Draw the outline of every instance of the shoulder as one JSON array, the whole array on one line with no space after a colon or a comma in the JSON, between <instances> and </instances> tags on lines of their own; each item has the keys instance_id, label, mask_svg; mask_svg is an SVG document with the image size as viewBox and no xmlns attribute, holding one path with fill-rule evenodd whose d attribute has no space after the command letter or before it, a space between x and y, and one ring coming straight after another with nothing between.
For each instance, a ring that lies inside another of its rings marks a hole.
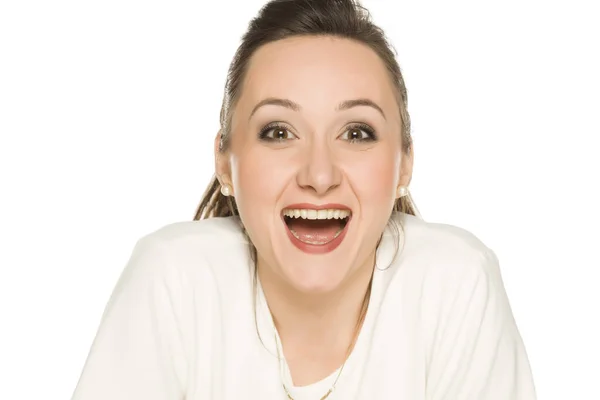
<instances>
[{"instance_id":1,"label":"shoulder","mask_svg":"<svg viewBox=\"0 0 600 400\"><path fill-rule=\"evenodd\" d=\"M222 218L212 218L200 220L175 222L161 227L156 230L149 233L140 239L141 241L152 242L156 243L164 247L182 250L190 249L206 251L218 249L225 247L235 247L247 244L247 240L244 235L238 219L234 217L224 217Z\"/></svg>"},{"instance_id":2,"label":"shoulder","mask_svg":"<svg viewBox=\"0 0 600 400\"><path fill-rule=\"evenodd\" d=\"M498 318L504 318L505 294L498 261L494 252L483 241L470 231L460 227L442 223L428 222L411 215L402 214L394 217L393 222L400 226L398 235L393 228L387 235L388 245L395 243L399 245L399 249L388 270L381 272L388 284L387 292L393 303L401 307L406 307L418 315L427 333L436 332L437 326L450 318L459 319L460 315L475 308L481 309L492 300L503 306L496 309Z\"/></svg>"},{"instance_id":3,"label":"shoulder","mask_svg":"<svg viewBox=\"0 0 600 400\"><path fill-rule=\"evenodd\" d=\"M388 243L393 243L399 248L392 263L407 272L432 279L444 281L449 284L458 280L466 274L476 275L483 274L496 274L498 269L496 255L482 240L473 233L459 226L435 222L429 222L412 215L400 213L393 216L391 222L393 226L387 231Z\"/></svg>"},{"instance_id":4,"label":"shoulder","mask_svg":"<svg viewBox=\"0 0 600 400\"><path fill-rule=\"evenodd\" d=\"M434 249L453 253L476 252L487 251L488 248L481 239L471 232L464 228L457 226L443 223L426 221L418 217L407 214L395 214L392 218L392 222L402 227L404 234L400 236L401 241L403 236L407 246Z\"/></svg>"},{"instance_id":5,"label":"shoulder","mask_svg":"<svg viewBox=\"0 0 600 400\"><path fill-rule=\"evenodd\" d=\"M234 217L225 217L223 218L212 218L201 220L176 222L161 227L141 237L136 245L136 252L143 252L150 253L163 260L163 268L172 272L197 275L222 270L221 265L245 265L248 257L248 242L242 230L238 219Z\"/></svg>"},{"instance_id":6,"label":"shoulder","mask_svg":"<svg viewBox=\"0 0 600 400\"><path fill-rule=\"evenodd\" d=\"M227 217L219 218L215 217L201 220L185 221L176 222L163 226L152 232L148 233L145 237L153 240L157 240L163 242L175 242L183 240L196 240L200 239L204 241L221 243L245 241L238 219L234 217Z\"/></svg>"}]
</instances>

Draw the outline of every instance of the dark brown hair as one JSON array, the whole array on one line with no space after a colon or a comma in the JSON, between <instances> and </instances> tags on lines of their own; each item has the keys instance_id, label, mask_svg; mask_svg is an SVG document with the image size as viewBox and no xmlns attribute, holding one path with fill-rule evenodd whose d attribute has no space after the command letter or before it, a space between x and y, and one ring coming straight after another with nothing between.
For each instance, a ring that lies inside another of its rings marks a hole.
<instances>
[{"instance_id":1,"label":"dark brown hair","mask_svg":"<svg viewBox=\"0 0 600 400\"><path fill-rule=\"evenodd\" d=\"M230 143L232 114L240 96L244 80L252 55L262 46L268 43L292 37L305 36L331 36L349 39L368 46L377 53L385 65L390 76L390 81L395 89L401 120L402 150L406 155L410 155L412 144L410 117L407 108L407 93L402 74L393 49L387 40L382 30L372 22L369 12L356 1L352 0L272 0L265 5L251 22L233 59L228 72L220 117L220 135L219 151L223 152L227 150ZM238 216L238 210L233 197L225 197L220 192L220 184L215 174L204 194L195 214L194 220L215 217ZM399 198L396 202L393 210L413 215L419 215L410 195Z\"/></svg>"}]
</instances>

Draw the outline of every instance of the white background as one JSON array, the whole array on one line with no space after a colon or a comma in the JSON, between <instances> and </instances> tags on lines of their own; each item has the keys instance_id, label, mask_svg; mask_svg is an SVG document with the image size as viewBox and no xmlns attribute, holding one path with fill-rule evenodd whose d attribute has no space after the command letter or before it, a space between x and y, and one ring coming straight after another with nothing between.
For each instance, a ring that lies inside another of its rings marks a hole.
<instances>
[{"instance_id":1,"label":"white background","mask_svg":"<svg viewBox=\"0 0 600 400\"><path fill-rule=\"evenodd\" d=\"M191 219L213 169L212 141L216 132L226 70L247 23L264 1L168 1L162 0L46 1L10 0L0 3L0 399L68 399L73 392L106 302L138 238L168 223ZM564 1L442 2L374 0L364 2L395 45L408 88L416 155L411 191L425 220L455 224L472 231L497 253L514 313L531 361L540 399L600 399L600 295L599 194L600 110L599 14L593 1Z\"/></svg>"}]
</instances>

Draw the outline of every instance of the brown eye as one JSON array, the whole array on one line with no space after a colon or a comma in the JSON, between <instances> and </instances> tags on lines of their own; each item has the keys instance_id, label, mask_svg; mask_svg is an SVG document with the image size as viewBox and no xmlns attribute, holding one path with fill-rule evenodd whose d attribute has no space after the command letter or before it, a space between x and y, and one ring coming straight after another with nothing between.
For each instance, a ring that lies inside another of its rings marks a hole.
<instances>
[{"instance_id":1,"label":"brown eye","mask_svg":"<svg viewBox=\"0 0 600 400\"><path fill-rule=\"evenodd\" d=\"M285 141L290 140L298 138L286 128L281 126L271 126L273 125L265 127L260 133L259 136L261 140L270 141Z\"/></svg>"},{"instance_id":2,"label":"brown eye","mask_svg":"<svg viewBox=\"0 0 600 400\"><path fill-rule=\"evenodd\" d=\"M360 140L364 138L363 136L363 132L359 129L353 128L352 129L348 131L348 140Z\"/></svg>"},{"instance_id":3,"label":"brown eye","mask_svg":"<svg viewBox=\"0 0 600 400\"><path fill-rule=\"evenodd\" d=\"M366 142L375 141L376 139L373 129L367 125L362 124L358 126L352 126L347 129L339 138L353 143L360 142Z\"/></svg>"},{"instance_id":4,"label":"brown eye","mask_svg":"<svg viewBox=\"0 0 600 400\"><path fill-rule=\"evenodd\" d=\"M273 133L272 137L275 139L283 140L287 138L288 137L288 133L285 129L277 128L275 129L273 129Z\"/></svg>"}]
</instances>

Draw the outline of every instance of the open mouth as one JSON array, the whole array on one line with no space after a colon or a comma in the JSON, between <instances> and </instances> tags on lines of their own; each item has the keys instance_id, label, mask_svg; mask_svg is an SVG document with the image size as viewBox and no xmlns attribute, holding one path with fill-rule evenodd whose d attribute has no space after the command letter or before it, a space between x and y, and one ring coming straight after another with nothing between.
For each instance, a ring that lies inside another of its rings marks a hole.
<instances>
[{"instance_id":1,"label":"open mouth","mask_svg":"<svg viewBox=\"0 0 600 400\"><path fill-rule=\"evenodd\" d=\"M351 217L351 211L347 209L323 209L319 210L311 209L294 209L290 208L283 210L283 219L289 231L294 238L304 244L317 246L321 246L329 244L338 239L345 229Z\"/></svg>"}]
</instances>

